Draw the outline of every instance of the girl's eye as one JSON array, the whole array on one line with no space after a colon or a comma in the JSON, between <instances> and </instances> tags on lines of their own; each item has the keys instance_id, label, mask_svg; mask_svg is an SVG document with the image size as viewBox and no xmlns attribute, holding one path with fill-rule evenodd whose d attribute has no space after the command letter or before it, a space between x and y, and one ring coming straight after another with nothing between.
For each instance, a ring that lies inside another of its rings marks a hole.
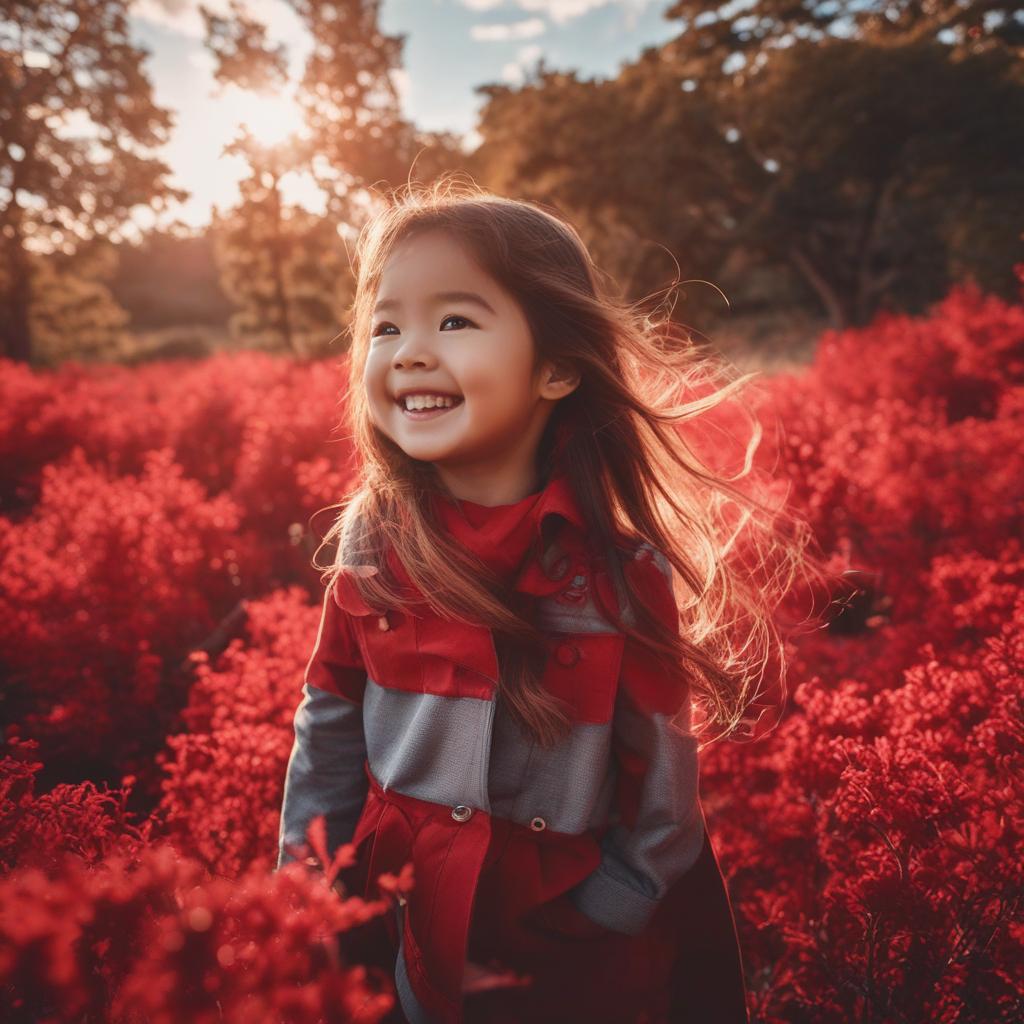
<instances>
[{"instance_id":1,"label":"girl's eye","mask_svg":"<svg viewBox=\"0 0 1024 1024\"><path fill-rule=\"evenodd\" d=\"M382 323L374 327L371 332L371 337L376 337L383 334L385 327L394 327L394 324ZM450 314L441 321L442 326L449 320L453 319L462 321L467 324L473 323L466 318L455 314Z\"/></svg>"}]
</instances>

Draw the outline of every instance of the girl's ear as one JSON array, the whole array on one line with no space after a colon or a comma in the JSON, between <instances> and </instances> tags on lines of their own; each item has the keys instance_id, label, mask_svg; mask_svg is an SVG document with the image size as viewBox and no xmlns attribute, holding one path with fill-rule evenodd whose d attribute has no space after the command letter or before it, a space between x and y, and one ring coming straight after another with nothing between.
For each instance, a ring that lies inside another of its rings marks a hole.
<instances>
[{"instance_id":1,"label":"girl's ear","mask_svg":"<svg viewBox=\"0 0 1024 1024\"><path fill-rule=\"evenodd\" d=\"M571 393L579 386L581 379L579 372L571 369L559 367L551 363L545 363L542 370L540 392L541 397L552 399L560 399Z\"/></svg>"}]
</instances>

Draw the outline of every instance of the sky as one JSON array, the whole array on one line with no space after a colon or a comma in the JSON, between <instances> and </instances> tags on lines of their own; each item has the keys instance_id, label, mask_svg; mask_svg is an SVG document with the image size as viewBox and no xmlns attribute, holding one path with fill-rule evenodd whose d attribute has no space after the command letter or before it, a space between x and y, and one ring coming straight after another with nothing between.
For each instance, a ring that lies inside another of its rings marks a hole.
<instances>
[{"instance_id":1,"label":"sky","mask_svg":"<svg viewBox=\"0 0 1024 1024\"><path fill-rule=\"evenodd\" d=\"M643 49L678 35L682 24L663 19L669 0L382 0L379 22L387 34L405 34L402 67L395 77L405 117L422 130L450 130L460 135L467 150L476 146L476 114L484 99L473 88L484 83L518 84L542 54L549 69L574 70L583 78L614 76L622 63L633 60ZM243 121L267 142L284 135L294 124L295 110L287 87L280 96L260 97L232 87L223 92L212 77L213 59L204 46L199 0L135 0L131 8L132 39L151 53L144 65L153 83L155 102L173 111L175 124L169 144L155 152L172 168L171 183L192 193L184 204L175 204L159 219L150 210L137 211L136 221L143 229L177 220L197 229L209 222L212 204L224 210L237 200L237 183L246 170L240 159L220 155ZM245 11L268 26L270 41L287 45L292 80L298 78L311 44L302 24L285 0L245 0ZM284 185L286 199L318 210L317 193L310 183L294 177ZM207 8L227 14L229 0L204 0Z\"/></svg>"}]
</instances>

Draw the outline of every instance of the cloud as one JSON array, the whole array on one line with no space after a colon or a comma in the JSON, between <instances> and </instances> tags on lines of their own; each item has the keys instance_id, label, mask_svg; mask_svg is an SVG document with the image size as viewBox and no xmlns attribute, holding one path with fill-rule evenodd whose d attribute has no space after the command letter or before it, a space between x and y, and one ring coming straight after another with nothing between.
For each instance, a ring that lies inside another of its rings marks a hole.
<instances>
[{"instance_id":1,"label":"cloud","mask_svg":"<svg viewBox=\"0 0 1024 1024\"><path fill-rule=\"evenodd\" d=\"M609 5L617 0L515 0L517 6L521 9L528 12L537 12L545 14L555 22L561 24L583 15L594 9Z\"/></svg>"},{"instance_id":2,"label":"cloud","mask_svg":"<svg viewBox=\"0 0 1024 1024\"><path fill-rule=\"evenodd\" d=\"M527 67L533 67L543 52L543 48L537 44L530 44L519 49L515 60L504 64L501 71L501 80L514 85L521 85L525 79L525 72Z\"/></svg>"},{"instance_id":3,"label":"cloud","mask_svg":"<svg viewBox=\"0 0 1024 1024\"><path fill-rule=\"evenodd\" d=\"M487 24L473 25L470 30L471 38L480 41L503 41L530 38L543 34L547 29L542 18L532 18L517 22L509 23Z\"/></svg>"},{"instance_id":4,"label":"cloud","mask_svg":"<svg viewBox=\"0 0 1024 1024\"><path fill-rule=\"evenodd\" d=\"M187 55L187 60L189 64L203 72L212 79L216 65L216 59L206 48L192 48Z\"/></svg>"},{"instance_id":5,"label":"cloud","mask_svg":"<svg viewBox=\"0 0 1024 1024\"><path fill-rule=\"evenodd\" d=\"M201 0L135 0L131 10L131 17L191 38L202 40L205 34L204 23L199 8ZM246 0L242 7L246 15L266 26L269 40L273 43L283 43L290 48L297 47L305 53L310 45L308 32L292 6L283 0ZM202 0L205 6L217 15L228 16L231 12L229 0Z\"/></svg>"},{"instance_id":6,"label":"cloud","mask_svg":"<svg viewBox=\"0 0 1024 1024\"><path fill-rule=\"evenodd\" d=\"M404 68L394 68L390 70L389 75L398 97L400 104L404 106L410 94L412 86L410 73Z\"/></svg>"},{"instance_id":7,"label":"cloud","mask_svg":"<svg viewBox=\"0 0 1024 1024\"><path fill-rule=\"evenodd\" d=\"M202 40L204 34L204 25L197 0L137 0L131 10L132 17L179 34ZM224 0L213 0L207 5L217 14L229 14L229 4Z\"/></svg>"},{"instance_id":8,"label":"cloud","mask_svg":"<svg viewBox=\"0 0 1024 1024\"><path fill-rule=\"evenodd\" d=\"M300 76L312 46L310 35L294 10L285 0L246 0L242 7L247 16L266 26L268 42L273 45L284 44L290 73L294 78ZM142 21L193 40L200 46L205 36L205 27L199 8L201 2L216 15L227 16L231 13L230 0L135 0L131 10L131 19ZM202 62L192 61L196 66L203 67Z\"/></svg>"},{"instance_id":9,"label":"cloud","mask_svg":"<svg viewBox=\"0 0 1024 1024\"><path fill-rule=\"evenodd\" d=\"M462 6L475 12L493 10L502 6L509 6L525 12L543 15L559 25L564 24L586 14L595 9L611 5L625 9L627 26L634 22L637 15L656 0L457 0Z\"/></svg>"}]
</instances>

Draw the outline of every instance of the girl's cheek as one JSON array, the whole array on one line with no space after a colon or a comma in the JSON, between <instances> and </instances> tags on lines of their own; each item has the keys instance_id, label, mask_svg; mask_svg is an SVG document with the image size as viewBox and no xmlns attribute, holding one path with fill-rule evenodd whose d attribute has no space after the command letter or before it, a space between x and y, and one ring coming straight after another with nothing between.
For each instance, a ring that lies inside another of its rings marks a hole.
<instances>
[{"instance_id":1,"label":"girl's cheek","mask_svg":"<svg viewBox=\"0 0 1024 1024\"><path fill-rule=\"evenodd\" d=\"M387 394L378 389L374 389L371 385L367 392L367 401L369 417L374 425L379 429L388 432L389 416L392 404ZM393 407L397 412L397 406Z\"/></svg>"},{"instance_id":2,"label":"girl's cheek","mask_svg":"<svg viewBox=\"0 0 1024 1024\"><path fill-rule=\"evenodd\" d=\"M386 375L387 365L379 360L374 360L372 354L368 359L363 376L363 384L371 413L378 424L387 414L392 403L386 388Z\"/></svg>"}]
</instances>

